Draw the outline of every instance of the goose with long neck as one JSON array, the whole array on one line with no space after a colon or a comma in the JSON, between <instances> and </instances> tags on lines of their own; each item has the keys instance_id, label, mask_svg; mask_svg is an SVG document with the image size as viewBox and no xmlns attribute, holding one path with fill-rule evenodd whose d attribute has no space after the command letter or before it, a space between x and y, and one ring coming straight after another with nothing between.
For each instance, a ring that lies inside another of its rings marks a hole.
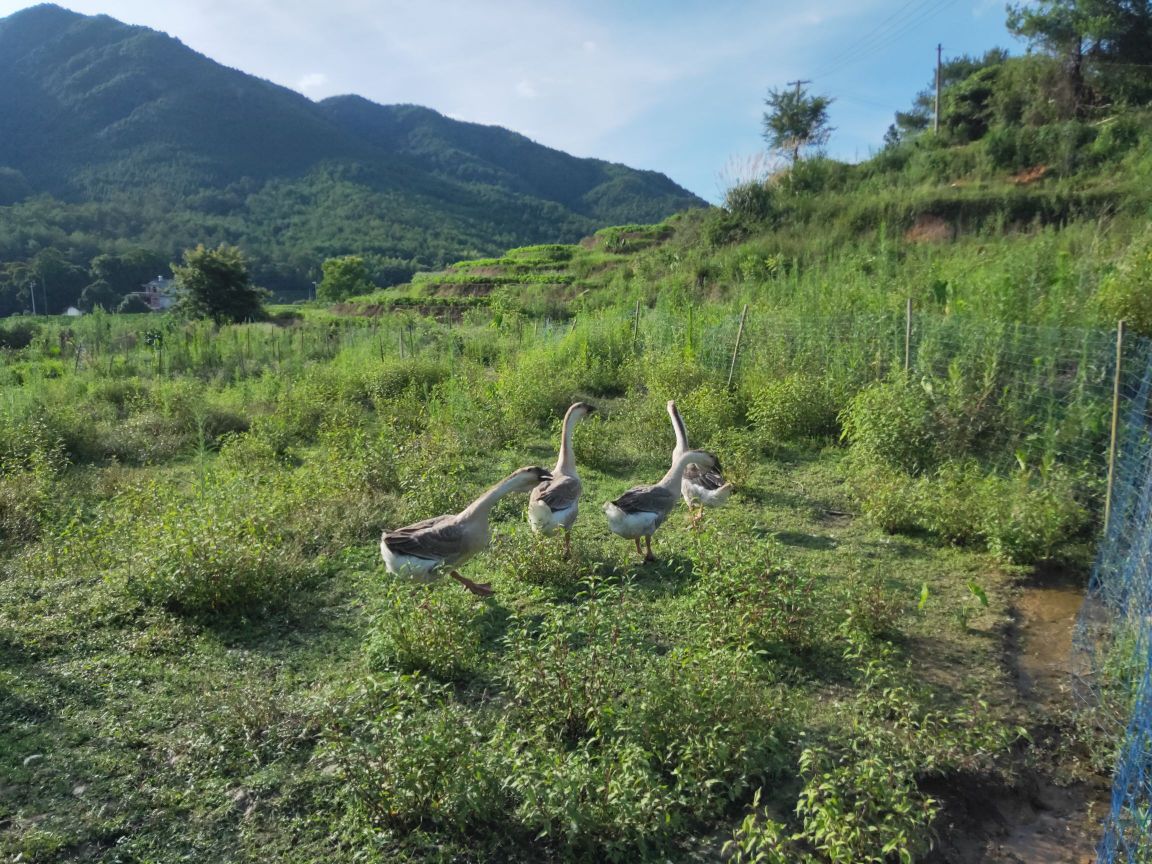
<instances>
[{"instance_id":1,"label":"goose with long neck","mask_svg":"<svg viewBox=\"0 0 1152 864\"><path fill-rule=\"evenodd\" d=\"M680 493L691 511L695 502L699 502L701 509L694 521L703 513L703 508L719 506L729 498L733 490L732 484L726 481L721 472L718 460L712 469L703 469L698 466L689 466L685 471L681 482ZM672 455L674 460L689 449L685 425L674 401L670 399L667 404L667 410L672 421L676 437L676 445Z\"/></svg>"},{"instance_id":2,"label":"goose with long neck","mask_svg":"<svg viewBox=\"0 0 1152 864\"><path fill-rule=\"evenodd\" d=\"M456 569L490 544L489 516L496 503L508 494L528 491L552 476L543 468L531 466L519 469L488 489L459 513L437 516L401 528L383 531L380 547L388 573L409 577L420 582L432 582L442 577L442 568L450 568L448 575L477 596L490 596L493 592L489 585L475 582L460 575Z\"/></svg>"},{"instance_id":3,"label":"goose with long neck","mask_svg":"<svg viewBox=\"0 0 1152 864\"><path fill-rule=\"evenodd\" d=\"M529 497L528 517L531 527L537 532L549 536L562 528L564 535L564 553L566 558L571 556L571 529L578 515L579 499L582 493L582 485L576 470L573 443L573 435L576 424L596 409L587 403L577 402L570 406L564 417L558 458L550 479L533 489Z\"/></svg>"},{"instance_id":4,"label":"goose with long neck","mask_svg":"<svg viewBox=\"0 0 1152 864\"><path fill-rule=\"evenodd\" d=\"M708 471L716 465L716 458L706 451L688 450L677 457L668 471L657 484L635 486L613 501L605 503L604 510L611 530L620 536L634 540L637 553L644 555L645 561L655 561L651 546L651 537L673 510L685 471L690 466L697 466ZM640 538L645 540L645 549L641 549Z\"/></svg>"}]
</instances>

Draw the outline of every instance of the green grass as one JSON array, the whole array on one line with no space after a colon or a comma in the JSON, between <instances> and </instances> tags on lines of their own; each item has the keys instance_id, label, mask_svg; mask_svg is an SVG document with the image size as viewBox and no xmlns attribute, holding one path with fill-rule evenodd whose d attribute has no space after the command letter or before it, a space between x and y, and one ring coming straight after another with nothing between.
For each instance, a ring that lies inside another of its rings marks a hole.
<instances>
[{"instance_id":1,"label":"green grass","mask_svg":"<svg viewBox=\"0 0 1152 864\"><path fill-rule=\"evenodd\" d=\"M507 299L448 324L408 314L342 317L309 309L298 319L219 328L158 318L101 316L42 324L27 348L6 351L0 375L0 701L9 723L0 728L3 855L29 860L685 860L713 853L740 828L754 799L772 807L786 857L826 844L825 860L865 859L890 843L918 857L943 824L928 789L961 776L1010 787L1022 758L1075 763L1081 749L1107 750L1108 733L1026 713L1003 657L1019 557L1080 562L1093 525L1099 453L1108 335L986 324L953 315L918 318L914 376L902 376L902 319L888 314L816 319L764 307L749 315L732 388L725 387L738 323L733 304L696 301L672 287L636 310L631 292L608 305L573 303L563 326L528 318ZM450 580L426 589L387 576L378 556L379 531L459 508L518 465L553 463L562 411L578 398L601 408L578 428L574 447L587 490L571 562L529 532L520 497L496 508L493 548L466 566L467 576L496 586L496 600L478 603ZM695 530L680 508L654 539L659 562L645 567L605 523L599 504L666 471L673 440L664 402L676 398L695 443L716 451L739 490L729 507L708 512ZM1059 754L1019 742L1020 728L1050 723L1068 731ZM870 830L855 832L844 808L867 798ZM647 278L643 258L631 260L633 284ZM755 836L776 836L754 818Z\"/></svg>"},{"instance_id":2,"label":"green grass","mask_svg":"<svg viewBox=\"0 0 1152 864\"><path fill-rule=\"evenodd\" d=\"M353 851L428 859L432 844L531 861L563 855L633 854L645 838L670 842L722 830L761 784L787 802L801 742L836 747L856 726L865 658L872 658L947 713L990 699L997 707L955 731L959 739L924 749L919 773L993 767L1017 724L995 634L1011 597L1012 577L982 555L939 548L922 539L893 539L847 516L840 455L835 451L761 464L730 508L709 513L696 533L679 510L656 538L661 563L643 567L607 528L595 505L653 471L617 476L588 472L588 504L577 530L576 561L564 563L529 535L519 506L504 507L493 549L468 567L469 576L495 584L496 600L477 604L451 582L420 590L385 575L371 541L348 545L318 583L272 609L196 617L140 600L81 570L37 569L19 557L8 560L3 592L5 728L6 853L30 860L79 860L117 854L129 859L165 858L318 860ZM597 800L597 775L624 758L641 758L637 774L615 790L623 799ZM471 773L436 775L423 792L412 778L440 770L441 748L478 760ZM404 654L391 646L416 615L421 630ZM978 607L964 585L976 579L991 598L988 609ZM522 571L540 560L554 575L543 579ZM411 727L397 727L389 706L399 706ZM571 784L572 801L558 800L560 782ZM982 749L988 734L1002 736L1000 748ZM543 452L552 442L542 437L526 449ZM399 754L392 736L411 736ZM917 609L923 583L930 600ZM918 657L914 675L903 664Z\"/></svg>"}]
</instances>

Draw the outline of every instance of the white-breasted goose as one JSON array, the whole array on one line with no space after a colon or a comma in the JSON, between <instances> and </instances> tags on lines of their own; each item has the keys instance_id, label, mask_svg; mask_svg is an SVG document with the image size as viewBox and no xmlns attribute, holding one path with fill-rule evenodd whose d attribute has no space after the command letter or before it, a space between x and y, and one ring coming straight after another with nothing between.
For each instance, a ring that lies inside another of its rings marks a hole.
<instances>
[{"instance_id":1,"label":"white-breasted goose","mask_svg":"<svg viewBox=\"0 0 1152 864\"><path fill-rule=\"evenodd\" d=\"M651 537L675 507L677 494L686 468L692 465L708 470L715 466L716 458L706 451L694 451L690 450L680 455L673 463L670 469L658 483L633 487L616 499L604 505L604 511L608 519L610 529L618 535L635 541L637 553L644 555L646 561L655 560L651 548ZM646 552L640 545L641 536L645 539Z\"/></svg>"},{"instance_id":2,"label":"white-breasted goose","mask_svg":"<svg viewBox=\"0 0 1152 864\"><path fill-rule=\"evenodd\" d=\"M528 521L535 532L550 536L560 529L564 532L564 557L570 557L571 551L570 531L578 515L579 499L582 493L582 485L576 470L572 439L575 426L579 421L595 410L593 406L583 402L577 402L570 406L564 417L558 460L551 474L551 478L534 488L530 494L528 509Z\"/></svg>"},{"instance_id":3,"label":"white-breasted goose","mask_svg":"<svg viewBox=\"0 0 1152 864\"><path fill-rule=\"evenodd\" d=\"M713 468L707 469L692 464L685 470L681 483L680 491L685 502L692 511L695 500L701 504L701 515L704 507L720 506L729 498L733 490L732 484L726 481L721 472L718 460ZM676 435L676 445L673 452L673 461L689 449L687 435L683 420L674 401L668 400L667 407Z\"/></svg>"},{"instance_id":4,"label":"white-breasted goose","mask_svg":"<svg viewBox=\"0 0 1152 864\"><path fill-rule=\"evenodd\" d=\"M460 575L455 568L485 549L490 543L489 515L493 506L508 493L529 491L552 476L545 468L531 466L519 469L486 491L461 512L434 517L401 528L383 531L380 546L382 555L388 572L423 582L434 582L443 575L440 571L446 567L452 568L448 575L477 596L490 596L493 592L489 585L475 582Z\"/></svg>"}]
</instances>

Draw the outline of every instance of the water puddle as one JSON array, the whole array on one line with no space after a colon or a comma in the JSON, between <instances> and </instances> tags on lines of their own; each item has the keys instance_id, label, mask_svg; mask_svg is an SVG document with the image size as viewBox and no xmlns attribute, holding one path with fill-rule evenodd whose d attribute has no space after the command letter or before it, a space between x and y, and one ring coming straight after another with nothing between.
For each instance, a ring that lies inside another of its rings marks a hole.
<instances>
[{"instance_id":1,"label":"water puddle","mask_svg":"<svg viewBox=\"0 0 1152 864\"><path fill-rule=\"evenodd\" d=\"M1019 692L1022 700L1046 704L1070 698L1072 679L1082 671L1083 660L1073 652L1073 636L1077 619L1084 602L1084 589L1065 586L1027 587L1022 590L1016 604L1015 638L1017 650L1015 660Z\"/></svg>"}]
</instances>

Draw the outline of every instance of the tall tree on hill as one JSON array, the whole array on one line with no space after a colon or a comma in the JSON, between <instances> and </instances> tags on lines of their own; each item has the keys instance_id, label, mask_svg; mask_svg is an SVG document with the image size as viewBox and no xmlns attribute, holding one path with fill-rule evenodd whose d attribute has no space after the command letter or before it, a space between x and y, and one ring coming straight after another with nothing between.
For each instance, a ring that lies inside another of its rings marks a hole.
<instances>
[{"instance_id":1,"label":"tall tree on hill","mask_svg":"<svg viewBox=\"0 0 1152 864\"><path fill-rule=\"evenodd\" d=\"M1129 104L1142 105L1152 101L1152 77L1147 73L1152 64L1152 0L1036 0L1029 4L1020 3L1008 6L1007 27L1013 34L1029 39L1035 46L1062 59L1071 108L1074 113L1081 113L1093 97Z\"/></svg>"},{"instance_id":2,"label":"tall tree on hill","mask_svg":"<svg viewBox=\"0 0 1152 864\"><path fill-rule=\"evenodd\" d=\"M251 282L245 257L239 248L223 244L211 250L200 244L194 249L185 250L182 264L172 264L171 268L180 291L177 310L188 317L211 318L219 322L252 320L263 316L263 302L268 293Z\"/></svg>"},{"instance_id":3,"label":"tall tree on hill","mask_svg":"<svg viewBox=\"0 0 1152 864\"><path fill-rule=\"evenodd\" d=\"M796 88L770 89L765 102L769 109L763 114L764 138L772 148L787 153L794 165L799 159L801 149L819 148L826 144L833 129L828 124L828 109L833 100L824 96L809 96L806 89L797 84Z\"/></svg>"}]
</instances>

